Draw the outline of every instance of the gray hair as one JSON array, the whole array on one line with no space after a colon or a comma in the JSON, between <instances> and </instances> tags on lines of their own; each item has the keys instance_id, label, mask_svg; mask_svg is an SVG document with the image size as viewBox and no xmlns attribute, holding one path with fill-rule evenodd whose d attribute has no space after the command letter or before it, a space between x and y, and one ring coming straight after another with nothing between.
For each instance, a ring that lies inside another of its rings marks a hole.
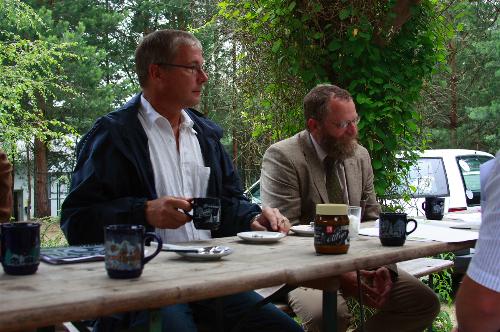
<instances>
[{"instance_id":1,"label":"gray hair","mask_svg":"<svg viewBox=\"0 0 500 332\"><path fill-rule=\"evenodd\" d=\"M333 98L349 101L352 100L352 97L348 91L341 88L337 86L329 84L319 84L310 91L304 98L303 104L304 108L304 117L307 124L307 120L311 118L322 122L326 116L329 110L328 107L328 102Z\"/></svg>"},{"instance_id":2,"label":"gray hair","mask_svg":"<svg viewBox=\"0 0 500 332\"><path fill-rule=\"evenodd\" d=\"M170 63L175 58L179 45L187 45L196 47L202 50L202 46L200 42L195 36L188 32L179 30L166 29L155 31L143 37L135 52L135 61L136 71L139 81L140 87L145 87L148 79L149 65L157 63Z\"/></svg>"}]
</instances>

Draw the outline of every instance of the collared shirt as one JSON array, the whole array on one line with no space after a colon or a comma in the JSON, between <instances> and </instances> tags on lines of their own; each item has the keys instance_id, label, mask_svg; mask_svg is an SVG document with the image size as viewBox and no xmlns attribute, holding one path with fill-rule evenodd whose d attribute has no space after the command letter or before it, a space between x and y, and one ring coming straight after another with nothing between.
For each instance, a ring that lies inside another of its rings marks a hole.
<instances>
[{"instance_id":1,"label":"collared shirt","mask_svg":"<svg viewBox=\"0 0 500 332\"><path fill-rule=\"evenodd\" d=\"M500 256L500 150L497 154L488 176L484 176L485 180L481 189L481 198L482 220L474 255L467 271L467 275L476 282L483 286L500 293L500 266L499 262ZM481 167L481 174L486 169Z\"/></svg>"},{"instance_id":2,"label":"collared shirt","mask_svg":"<svg viewBox=\"0 0 500 332\"><path fill-rule=\"evenodd\" d=\"M184 110L181 111L181 121L179 129L179 150L177 150L176 138L170 123L167 119L154 110L151 104L141 95L141 104L139 109L138 116L148 138L149 153L153 169L156 193L158 197L166 196L183 197L206 197L210 168L205 167L201 150L192 121ZM209 230L197 230L191 221L176 229L156 229L156 233L161 236L164 243L182 242L212 238Z\"/></svg>"},{"instance_id":3,"label":"collared shirt","mask_svg":"<svg viewBox=\"0 0 500 332\"><path fill-rule=\"evenodd\" d=\"M346 179L345 170L343 163L336 160L335 163L335 171L340 183L341 188L343 192L344 202L349 205L349 198ZM309 133L310 137L319 159L324 166L324 160L328 154L324 150L315 140L313 136ZM325 184L326 182L326 173L325 175Z\"/></svg>"}]
</instances>

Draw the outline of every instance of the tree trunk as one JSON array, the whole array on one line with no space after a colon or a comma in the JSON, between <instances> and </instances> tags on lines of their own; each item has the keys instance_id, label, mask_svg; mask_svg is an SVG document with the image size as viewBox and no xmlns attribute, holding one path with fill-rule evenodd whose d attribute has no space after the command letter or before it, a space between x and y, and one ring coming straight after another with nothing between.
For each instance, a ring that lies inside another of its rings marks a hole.
<instances>
[{"instance_id":1,"label":"tree trunk","mask_svg":"<svg viewBox=\"0 0 500 332\"><path fill-rule=\"evenodd\" d=\"M27 184L28 196L27 200L26 213L27 219L31 219L32 196L31 194L32 188L32 166L30 158L30 148L31 148L28 143L26 146L27 159L26 163L27 175Z\"/></svg>"},{"instance_id":2,"label":"tree trunk","mask_svg":"<svg viewBox=\"0 0 500 332\"><path fill-rule=\"evenodd\" d=\"M49 190L48 181L47 152L47 146L44 142L37 138L35 138L34 150L35 168L35 183L34 187L35 205L35 217L39 218L49 216L51 215L50 207L50 203L48 194Z\"/></svg>"},{"instance_id":3,"label":"tree trunk","mask_svg":"<svg viewBox=\"0 0 500 332\"><path fill-rule=\"evenodd\" d=\"M458 84L456 61L456 46L454 41L451 41L448 46L449 52L448 62L451 70L451 74L449 83L450 89L450 114L449 116L450 122L449 128L450 132L450 147L455 148L458 146L457 141L457 129L458 125L457 106L457 82Z\"/></svg>"},{"instance_id":4,"label":"tree trunk","mask_svg":"<svg viewBox=\"0 0 500 332\"><path fill-rule=\"evenodd\" d=\"M232 85L232 90L231 112L233 117L235 117L237 112L236 95L236 75L237 65L236 67L237 61L236 43L233 39L231 54L232 58L232 78L233 76ZM237 168L238 166L238 145L237 134L236 123L235 121L232 133L233 160L234 167Z\"/></svg>"},{"instance_id":5,"label":"tree trunk","mask_svg":"<svg viewBox=\"0 0 500 332\"><path fill-rule=\"evenodd\" d=\"M376 45L383 46L388 45L394 36L399 32L401 28L411 17L411 11L412 7L420 4L422 0L396 0L392 9L383 22L382 26L375 29L374 34L374 41Z\"/></svg>"}]
</instances>

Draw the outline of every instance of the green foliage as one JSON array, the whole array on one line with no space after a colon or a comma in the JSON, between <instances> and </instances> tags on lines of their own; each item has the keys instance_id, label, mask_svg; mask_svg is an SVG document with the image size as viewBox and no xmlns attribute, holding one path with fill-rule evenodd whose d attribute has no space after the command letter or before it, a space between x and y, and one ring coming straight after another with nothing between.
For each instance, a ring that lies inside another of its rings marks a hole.
<instances>
[{"instance_id":1,"label":"green foliage","mask_svg":"<svg viewBox=\"0 0 500 332\"><path fill-rule=\"evenodd\" d=\"M452 279L453 268L444 270L438 273L434 273L432 280L432 285L429 285L429 278L427 277L423 278L422 280L433 289L438 295L441 301L451 304L453 300L452 297L453 290ZM449 260L454 261L455 257L454 253L450 252L437 255L436 258Z\"/></svg>"},{"instance_id":2,"label":"green foliage","mask_svg":"<svg viewBox=\"0 0 500 332\"><path fill-rule=\"evenodd\" d=\"M493 1L444 1L439 3L443 14L443 25L447 27L449 33L446 37L447 53L446 63L441 64L428 82L424 85L422 102L418 106L419 112L422 116L422 127L427 129L433 138L431 144L432 148L464 148L484 150L494 154L500 149L500 130L497 124L500 120L500 85L498 77L500 72L500 31L498 21L498 4ZM456 115L456 125L450 120Z\"/></svg>"},{"instance_id":3,"label":"green foliage","mask_svg":"<svg viewBox=\"0 0 500 332\"><path fill-rule=\"evenodd\" d=\"M236 30L246 42L243 46L253 52L258 51L259 57L252 61L245 74L261 80L248 89L247 112L255 123L254 137L269 136L274 140L292 135L305 126L301 110L301 101L306 91L321 82L330 82L350 90L362 120L359 125L360 141L371 153L375 175L375 188L378 195L384 195L392 185L397 184L409 165L407 160L395 158L398 152L420 150L426 142L419 126L421 119L414 106L425 78L429 77L436 63L445 59L441 26L436 18L435 7L431 1L424 1L418 6L412 8L412 16L397 32L386 24L391 21L393 2L376 1L373 6L365 6L363 1L343 2L310 1L306 3L272 0L263 1L250 0L242 2L224 1L220 3L220 15L229 22L236 25ZM284 100L276 95L282 92L289 94L292 90L294 98ZM283 115L280 108L275 108L278 100L285 105ZM265 77L260 71L264 68Z\"/></svg>"},{"instance_id":4,"label":"green foliage","mask_svg":"<svg viewBox=\"0 0 500 332\"><path fill-rule=\"evenodd\" d=\"M66 78L62 73L61 61L66 58L78 58L70 50L72 43L56 43L38 38L45 27L42 20L31 8L16 0L5 0L0 5L0 69L1 74L0 79L0 140L10 152L16 151L17 141L22 140L28 141L35 137L44 140L59 138L65 133L72 132L72 128L61 121L45 116L42 106L45 100L54 97L56 92L72 93L72 89L65 82ZM36 37L32 39L26 39L26 35Z\"/></svg>"},{"instance_id":5,"label":"green foliage","mask_svg":"<svg viewBox=\"0 0 500 332\"><path fill-rule=\"evenodd\" d=\"M439 332L448 332L452 331L453 327L453 323L450 316L448 312L441 310L433 322L432 327L432 331Z\"/></svg>"}]
</instances>

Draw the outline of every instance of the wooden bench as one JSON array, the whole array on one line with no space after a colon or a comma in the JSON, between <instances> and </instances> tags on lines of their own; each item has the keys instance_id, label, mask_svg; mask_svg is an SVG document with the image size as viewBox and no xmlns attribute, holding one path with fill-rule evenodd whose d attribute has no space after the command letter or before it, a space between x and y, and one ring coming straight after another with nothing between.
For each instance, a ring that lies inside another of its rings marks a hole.
<instances>
[{"instance_id":1,"label":"wooden bench","mask_svg":"<svg viewBox=\"0 0 500 332\"><path fill-rule=\"evenodd\" d=\"M429 283L432 289L432 274L443 271L444 270L453 267L454 262L450 260L431 258L420 258L397 263L397 266L417 278L429 275ZM295 316L295 314L286 302L286 298L281 301L274 301L273 304L281 310L291 316ZM276 286L273 287L254 290L259 294L265 298L269 296L282 287L280 286Z\"/></svg>"},{"instance_id":2,"label":"wooden bench","mask_svg":"<svg viewBox=\"0 0 500 332\"><path fill-rule=\"evenodd\" d=\"M433 258L419 258L414 260L405 261L397 263L398 268L400 268L404 270L410 274L418 278L445 270L445 269L453 267L454 263L450 260L439 259Z\"/></svg>"}]
</instances>

